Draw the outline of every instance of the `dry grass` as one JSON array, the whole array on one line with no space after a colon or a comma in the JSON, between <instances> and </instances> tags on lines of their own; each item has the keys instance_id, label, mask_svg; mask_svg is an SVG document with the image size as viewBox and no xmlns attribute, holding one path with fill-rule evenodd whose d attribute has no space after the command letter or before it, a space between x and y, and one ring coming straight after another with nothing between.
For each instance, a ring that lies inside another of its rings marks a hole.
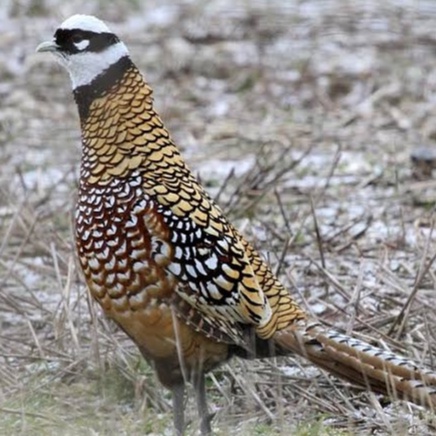
<instances>
[{"instance_id":1,"label":"dry grass","mask_svg":"<svg viewBox=\"0 0 436 436\"><path fill-rule=\"evenodd\" d=\"M78 124L67 75L46 56L32 54L37 43L48 38L61 19L75 12L93 13L116 23L112 26L130 46L133 57L154 86L157 105L190 164L237 225L265 255L301 303L326 322L378 342L432 366L436 337L434 301L435 279L434 180L414 181L408 155L415 145L431 145L436 137L435 118L434 22L436 10L432 2L364 2L336 0L283 2L215 0L129 2L25 0L0 6L0 137L0 429L10 435L48 435L171 434L170 400L130 342L106 320L88 297L74 261L70 224L80 151ZM217 434L281 435L432 434L435 420L418 407L377 398L327 377L311 366L291 358L258 362L233 361L209 376L210 401L217 413L214 423ZM195 420L194 406L189 403L189 415ZM189 431L195 435L195 421Z\"/></svg>"}]
</instances>

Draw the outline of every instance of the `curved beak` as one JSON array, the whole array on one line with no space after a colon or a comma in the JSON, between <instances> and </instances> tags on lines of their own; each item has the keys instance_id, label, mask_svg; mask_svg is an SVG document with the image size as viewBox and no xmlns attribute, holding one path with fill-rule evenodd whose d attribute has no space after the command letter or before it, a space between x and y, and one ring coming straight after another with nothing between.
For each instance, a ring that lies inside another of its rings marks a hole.
<instances>
[{"instance_id":1,"label":"curved beak","mask_svg":"<svg viewBox=\"0 0 436 436\"><path fill-rule=\"evenodd\" d=\"M45 41L38 45L36 49L36 52L54 52L58 50L59 48L59 46L53 41Z\"/></svg>"}]
</instances>

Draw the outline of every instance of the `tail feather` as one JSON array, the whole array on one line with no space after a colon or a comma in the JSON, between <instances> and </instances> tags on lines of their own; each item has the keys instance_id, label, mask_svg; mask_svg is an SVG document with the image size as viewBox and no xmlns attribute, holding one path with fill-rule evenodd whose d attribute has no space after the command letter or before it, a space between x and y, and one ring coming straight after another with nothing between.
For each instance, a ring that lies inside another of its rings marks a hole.
<instances>
[{"instance_id":1,"label":"tail feather","mask_svg":"<svg viewBox=\"0 0 436 436\"><path fill-rule=\"evenodd\" d=\"M325 329L318 323L306 325L296 324L276 333L273 339L282 349L296 353L306 358L316 365L338 377L365 388L388 396L395 399L404 399L429 408L436 411L436 373L426 368L421 368L413 361L371 345L362 341L340 333L334 330Z\"/></svg>"}]
</instances>

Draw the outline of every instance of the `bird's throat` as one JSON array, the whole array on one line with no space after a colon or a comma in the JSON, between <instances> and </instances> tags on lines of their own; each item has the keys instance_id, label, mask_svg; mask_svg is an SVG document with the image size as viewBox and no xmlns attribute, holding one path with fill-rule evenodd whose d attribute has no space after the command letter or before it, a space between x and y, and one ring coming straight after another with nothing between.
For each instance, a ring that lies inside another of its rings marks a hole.
<instances>
[{"instance_id":1,"label":"bird's throat","mask_svg":"<svg viewBox=\"0 0 436 436\"><path fill-rule=\"evenodd\" d=\"M88 117L91 104L96 99L104 96L108 94L121 82L127 71L135 67L128 55L122 57L117 61L104 70L89 83L76 87L73 91L74 97L78 107L81 123L85 122Z\"/></svg>"}]
</instances>

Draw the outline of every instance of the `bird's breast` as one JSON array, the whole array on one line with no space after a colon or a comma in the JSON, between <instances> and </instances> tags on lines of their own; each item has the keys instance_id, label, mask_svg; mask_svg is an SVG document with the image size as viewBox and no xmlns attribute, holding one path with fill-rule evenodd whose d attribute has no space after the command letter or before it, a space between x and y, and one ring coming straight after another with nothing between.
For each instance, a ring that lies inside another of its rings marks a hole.
<instances>
[{"instance_id":1,"label":"bird's breast","mask_svg":"<svg viewBox=\"0 0 436 436\"><path fill-rule=\"evenodd\" d=\"M145 196L136 177L124 180L117 180L106 186L81 186L76 211L75 235L78 255L85 278L92 295L102 306L106 313L115 319L118 314L129 311L143 311L154 301L158 302L170 296L176 285L173 279L165 270L173 255L167 232L161 224L160 218L157 214L154 200Z\"/></svg>"}]
</instances>

